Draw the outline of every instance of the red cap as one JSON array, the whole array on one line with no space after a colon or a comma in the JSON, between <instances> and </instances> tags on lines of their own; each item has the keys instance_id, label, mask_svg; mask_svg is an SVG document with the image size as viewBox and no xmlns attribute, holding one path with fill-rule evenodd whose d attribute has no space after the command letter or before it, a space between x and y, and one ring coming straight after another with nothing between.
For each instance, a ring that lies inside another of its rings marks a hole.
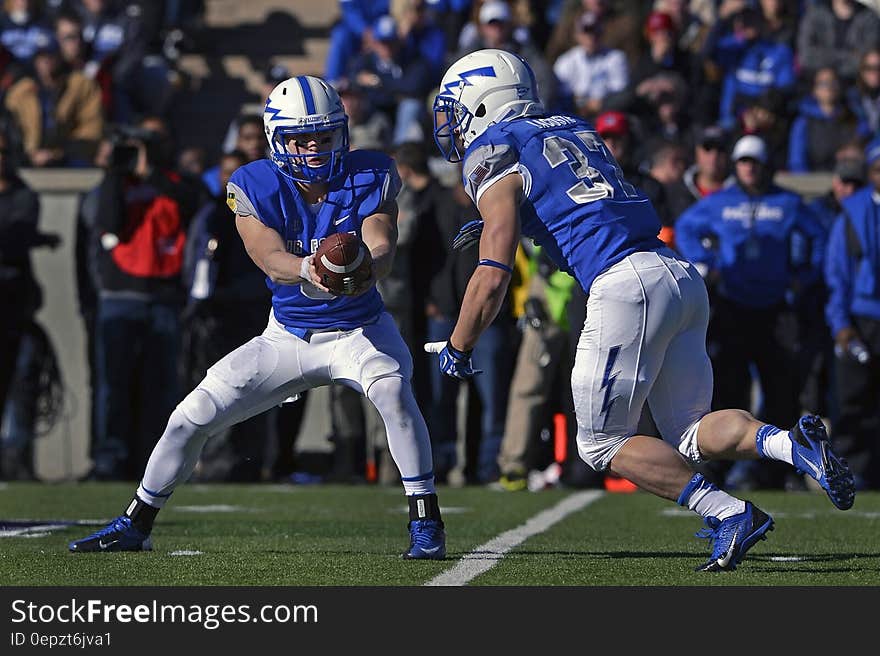
<instances>
[{"instance_id":1,"label":"red cap","mask_svg":"<svg viewBox=\"0 0 880 656\"><path fill-rule=\"evenodd\" d=\"M647 20L645 28L648 34L659 31L664 31L675 32L675 27L673 21L670 15L662 12L657 12L655 11L650 14Z\"/></svg>"},{"instance_id":2,"label":"red cap","mask_svg":"<svg viewBox=\"0 0 880 656\"><path fill-rule=\"evenodd\" d=\"M627 135L629 132L629 123L626 115L618 111L606 111L598 116L595 123L596 130L601 136L610 135Z\"/></svg>"}]
</instances>

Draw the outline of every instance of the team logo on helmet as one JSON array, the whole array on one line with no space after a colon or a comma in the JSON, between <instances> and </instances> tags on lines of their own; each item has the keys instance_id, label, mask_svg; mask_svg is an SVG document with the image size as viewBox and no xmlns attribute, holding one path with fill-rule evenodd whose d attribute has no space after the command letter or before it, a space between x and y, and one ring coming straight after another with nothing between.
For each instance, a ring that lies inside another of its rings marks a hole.
<instances>
[{"instance_id":1,"label":"team logo on helmet","mask_svg":"<svg viewBox=\"0 0 880 656\"><path fill-rule=\"evenodd\" d=\"M463 86L473 86L468 78L475 76L488 77L497 77L493 66L487 66L465 71L459 74L459 79L450 81L444 85L444 89L437 95L444 96L450 96L454 95L455 91L459 89Z\"/></svg>"}]
</instances>

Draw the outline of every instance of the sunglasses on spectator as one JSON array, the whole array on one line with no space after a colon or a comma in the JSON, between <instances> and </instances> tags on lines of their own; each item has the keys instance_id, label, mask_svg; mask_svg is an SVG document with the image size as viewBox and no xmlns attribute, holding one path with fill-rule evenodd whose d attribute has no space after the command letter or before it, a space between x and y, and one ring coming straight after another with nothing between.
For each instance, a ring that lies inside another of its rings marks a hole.
<instances>
[{"instance_id":1,"label":"sunglasses on spectator","mask_svg":"<svg viewBox=\"0 0 880 656\"><path fill-rule=\"evenodd\" d=\"M880 63L876 64L866 64L862 66L861 70L864 71L872 72L876 72L880 71Z\"/></svg>"}]
</instances>

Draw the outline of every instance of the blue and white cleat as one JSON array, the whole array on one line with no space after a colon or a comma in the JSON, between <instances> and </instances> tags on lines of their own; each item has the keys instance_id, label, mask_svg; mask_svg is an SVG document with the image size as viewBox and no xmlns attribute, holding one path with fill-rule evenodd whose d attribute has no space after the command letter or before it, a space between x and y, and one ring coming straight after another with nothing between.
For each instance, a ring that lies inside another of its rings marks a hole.
<instances>
[{"instance_id":1,"label":"blue and white cleat","mask_svg":"<svg viewBox=\"0 0 880 656\"><path fill-rule=\"evenodd\" d=\"M401 556L405 559L426 559L441 560L445 558L446 552L444 524L440 521L428 519L409 521L411 541L409 549Z\"/></svg>"},{"instance_id":2,"label":"blue and white cleat","mask_svg":"<svg viewBox=\"0 0 880 656\"><path fill-rule=\"evenodd\" d=\"M854 477L845 459L840 458L834 453L823 422L818 416L807 415L802 417L791 431L793 463L798 472L808 475L815 479L826 492L833 505L840 510L847 510L852 507L855 497L855 484Z\"/></svg>"},{"instance_id":3,"label":"blue and white cleat","mask_svg":"<svg viewBox=\"0 0 880 656\"><path fill-rule=\"evenodd\" d=\"M114 519L104 528L89 536L69 543L69 551L76 553L86 552L129 551L149 551L153 549L150 535L142 532L133 526L130 517L123 515Z\"/></svg>"},{"instance_id":4,"label":"blue and white cleat","mask_svg":"<svg viewBox=\"0 0 880 656\"><path fill-rule=\"evenodd\" d=\"M707 538L713 541L712 555L706 563L694 570L713 572L734 570L749 549L758 541L766 539L766 533L774 529L774 519L747 501L743 512L723 520L712 517L705 518L706 528L697 533L697 537Z\"/></svg>"}]
</instances>

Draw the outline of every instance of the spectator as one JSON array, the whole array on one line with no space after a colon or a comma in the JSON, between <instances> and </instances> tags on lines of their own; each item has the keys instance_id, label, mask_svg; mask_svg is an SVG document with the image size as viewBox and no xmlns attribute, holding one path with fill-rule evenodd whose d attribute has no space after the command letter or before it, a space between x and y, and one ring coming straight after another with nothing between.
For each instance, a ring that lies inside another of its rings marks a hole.
<instances>
[{"instance_id":1,"label":"spectator","mask_svg":"<svg viewBox=\"0 0 880 656\"><path fill-rule=\"evenodd\" d=\"M752 135L760 137L767 145L769 156L769 162L773 170L785 170L787 166L788 148L790 122L786 106L786 98L779 90L771 89L756 98L749 100L739 117L738 124L732 132L734 141L738 140L740 136Z\"/></svg>"},{"instance_id":2,"label":"spectator","mask_svg":"<svg viewBox=\"0 0 880 656\"><path fill-rule=\"evenodd\" d=\"M349 120L350 146L351 150L362 149L368 149L384 151L388 150L392 140L392 123L385 114L374 109L364 91L357 83L352 82L347 78L343 78L337 82L336 86Z\"/></svg>"},{"instance_id":3,"label":"spectator","mask_svg":"<svg viewBox=\"0 0 880 656\"><path fill-rule=\"evenodd\" d=\"M554 62L565 52L578 44L577 35L571 30L583 13L589 12L598 16L603 26L603 44L610 49L623 51L629 64L635 62L640 52L640 32L644 15L641 2L624 2L615 7L607 0L563 0L564 4L559 18L551 34L545 50L545 56L548 62Z\"/></svg>"},{"instance_id":4,"label":"spectator","mask_svg":"<svg viewBox=\"0 0 880 656\"><path fill-rule=\"evenodd\" d=\"M816 71L813 78L811 94L801 101L798 113L791 126L788 155L788 170L797 173L812 171L831 171L835 164L835 153L840 146L850 141L857 136L857 126L855 118L843 101L839 80L834 68L822 67Z\"/></svg>"},{"instance_id":5,"label":"spectator","mask_svg":"<svg viewBox=\"0 0 880 656\"><path fill-rule=\"evenodd\" d=\"M134 123L138 115L154 114L163 115L167 110L174 91L173 77L168 62L154 51L157 46L153 38L156 32L150 22L142 18L142 7L133 3L118 4L107 0L78 0L72 5L82 22L83 36L90 49L92 66L105 67L110 72L113 83L113 96L112 109L108 118L118 123Z\"/></svg>"},{"instance_id":6,"label":"spectator","mask_svg":"<svg viewBox=\"0 0 880 656\"><path fill-rule=\"evenodd\" d=\"M683 149L676 141L661 139L652 139L646 150L639 183L641 190L649 189L645 192L650 199L661 221L661 229L659 236L667 245L672 245L674 234L671 229L677 217L672 213L666 193L667 184L675 180L680 180L687 165Z\"/></svg>"},{"instance_id":7,"label":"spectator","mask_svg":"<svg viewBox=\"0 0 880 656\"><path fill-rule=\"evenodd\" d=\"M875 488L880 484L880 460L877 434L880 418L877 408L880 395L877 385L880 356L880 310L876 293L880 264L876 244L876 199L880 189L880 139L874 138L865 149L869 184L842 201L842 212L834 222L829 239L825 263L825 279L829 292L826 316L835 344L835 364L836 390L839 414L832 426L835 450L847 459L856 477L856 486Z\"/></svg>"},{"instance_id":8,"label":"spectator","mask_svg":"<svg viewBox=\"0 0 880 656\"><path fill-rule=\"evenodd\" d=\"M508 4L500 0L489 0L481 5L478 15L478 38L470 45L460 48L454 59L474 51L486 48L500 49L515 53L529 62L533 69L541 98L545 107L552 110L557 100L557 80L551 68L538 49L526 39L517 38L512 13Z\"/></svg>"},{"instance_id":9,"label":"spectator","mask_svg":"<svg viewBox=\"0 0 880 656\"><path fill-rule=\"evenodd\" d=\"M455 52L470 52L480 48L479 44L481 40L481 25L493 16L492 20L503 20L510 23L512 32L512 39L519 43L526 43L530 41L528 30L519 24L511 6L515 0L475 0L471 3L469 18L461 27L454 41L456 45ZM484 9L484 5L493 5L490 9ZM454 52L450 58L454 59ZM496 6L502 4L506 7Z\"/></svg>"},{"instance_id":10,"label":"spectator","mask_svg":"<svg viewBox=\"0 0 880 656\"><path fill-rule=\"evenodd\" d=\"M371 30L372 37L368 51L356 59L350 67L348 77L362 87L372 106L393 120L394 128L392 142L398 144L411 140L417 141L423 138L422 124L425 114L425 99L432 83L429 65L419 56L405 57L397 31L396 21L389 15L384 15L375 21Z\"/></svg>"},{"instance_id":11,"label":"spectator","mask_svg":"<svg viewBox=\"0 0 880 656\"><path fill-rule=\"evenodd\" d=\"M763 20L762 33L762 39L784 45L795 51L799 16L797 5L789 0L760 0L758 6Z\"/></svg>"},{"instance_id":12,"label":"spectator","mask_svg":"<svg viewBox=\"0 0 880 656\"><path fill-rule=\"evenodd\" d=\"M761 15L757 10L747 7L735 15L732 21L732 33L724 34L720 26L716 27L714 39L711 35L706 46L708 56L718 65L723 73L721 97L719 108L719 120L723 127L729 129L734 127L738 116L749 101L772 89L788 94L792 91L795 83L794 58L792 50L786 45L765 40L761 35L762 21Z\"/></svg>"},{"instance_id":13,"label":"spectator","mask_svg":"<svg viewBox=\"0 0 880 656\"><path fill-rule=\"evenodd\" d=\"M42 21L37 8L37 3L33 0L5 0L3 5L4 11L0 19L0 43L15 59L22 67L26 67L38 50L47 47L52 39L52 32L50 27Z\"/></svg>"},{"instance_id":14,"label":"spectator","mask_svg":"<svg viewBox=\"0 0 880 656\"><path fill-rule=\"evenodd\" d=\"M427 0L402 0L402 8L396 17L399 27L399 35L403 43L404 58L420 57L428 63L431 71L431 84L435 85L439 82L446 61L447 49L445 32L434 20L433 14L429 10Z\"/></svg>"},{"instance_id":15,"label":"spectator","mask_svg":"<svg viewBox=\"0 0 880 656\"><path fill-rule=\"evenodd\" d=\"M25 153L31 165L38 167L65 165L70 166L82 166L91 164L103 131L103 119L100 90L96 83L80 72L69 70L61 60L54 42L38 50L34 57L34 77L24 77L10 88L5 99L5 106L13 116L21 132Z\"/></svg>"},{"instance_id":16,"label":"spectator","mask_svg":"<svg viewBox=\"0 0 880 656\"><path fill-rule=\"evenodd\" d=\"M330 83L334 83L348 72L352 61L360 55L363 49L368 49L372 44L374 22L380 17L388 14L390 9L390 0L339 0L340 20L331 30L329 47L324 76Z\"/></svg>"},{"instance_id":17,"label":"spectator","mask_svg":"<svg viewBox=\"0 0 880 656\"><path fill-rule=\"evenodd\" d=\"M645 24L646 49L640 56L633 68L627 89L606 99L606 107L628 112L647 118L656 114L661 98L671 97L674 102L683 103L685 97L689 97L700 87L699 70L689 53L677 46L675 25L668 14L654 11L650 14Z\"/></svg>"},{"instance_id":18,"label":"spectator","mask_svg":"<svg viewBox=\"0 0 880 656\"><path fill-rule=\"evenodd\" d=\"M565 365L572 359L568 353L569 329L567 318L567 306L576 283L573 277L557 268L539 247L529 247L530 240L521 240L522 249L531 248L524 320L522 324L522 340L518 349L510 389L504 435L499 454L498 464L501 473L498 483L501 488L510 491L526 489L528 472L533 469L543 469L548 463L540 461L536 452L543 430L552 425L551 416L566 409L565 396L570 394L569 372Z\"/></svg>"},{"instance_id":19,"label":"spectator","mask_svg":"<svg viewBox=\"0 0 880 656\"><path fill-rule=\"evenodd\" d=\"M475 380L468 393L476 393L481 404L480 438L476 462L467 462L464 469L466 482L483 484L494 482L499 476L498 457L504 433L509 389L513 366L511 355L513 348L512 337L514 328L508 297L498 315L474 347L473 356L474 368L484 370ZM458 309L469 280L477 265L478 255L476 248L460 252L452 250L452 242L459 229L469 220L476 218L476 209L464 189L460 180L451 192L441 196L445 205L437 214L439 234L426 305L427 323L427 337L429 341L447 340L458 317ZM458 399L461 382L442 374L437 367L430 367L432 395L432 441L436 480L448 482L449 473L458 466Z\"/></svg>"},{"instance_id":20,"label":"spectator","mask_svg":"<svg viewBox=\"0 0 880 656\"><path fill-rule=\"evenodd\" d=\"M701 269L714 294L707 339L715 373L713 408L750 407L752 384L750 366L754 366L760 381L763 401L758 413L766 421L787 425L796 421L798 414L797 347L798 337L793 313L787 302L792 289L804 289L820 270L824 246L824 234L817 220L796 194L782 189L773 183L766 145L759 137L749 135L737 140L732 153L736 182L698 202L686 211L676 222L676 243L682 254ZM729 486L772 485L780 482L759 478L765 474L772 478L773 470L756 465L733 468L726 482ZM790 257L792 240L796 236L805 242L808 255L804 262Z\"/></svg>"},{"instance_id":21,"label":"spectator","mask_svg":"<svg viewBox=\"0 0 880 656\"><path fill-rule=\"evenodd\" d=\"M860 5L854 0L830 0L830 2L811 2L799 22L797 41L797 52L803 75L811 75L821 67L833 67L841 79L849 83L857 78L860 53L869 49L880 47L880 19L873 10Z\"/></svg>"},{"instance_id":22,"label":"spectator","mask_svg":"<svg viewBox=\"0 0 880 656\"><path fill-rule=\"evenodd\" d=\"M673 225L686 209L698 201L716 192L733 181L729 175L729 152L726 134L719 126L708 126L699 132L694 147L694 163L684 171L681 180L666 184L664 190L673 221Z\"/></svg>"},{"instance_id":23,"label":"spectator","mask_svg":"<svg viewBox=\"0 0 880 656\"><path fill-rule=\"evenodd\" d=\"M858 120L858 127L860 135L866 135L869 139L877 135L880 128L880 49L873 48L864 52L859 61L858 74L854 84L847 87L845 94L848 107Z\"/></svg>"},{"instance_id":24,"label":"spectator","mask_svg":"<svg viewBox=\"0 0 880 656\"><path fill-rule=\"evenodd\" d=\"M115 148L99 192L95 236L98 242L98 306L96 348L96 381L98 405L92 450L93 469L89 477L101 480L136 479L168 417L179 400L177 362L180 343L179 317L183 295L181 275L187 226L197 207L199 189L173 172L173 140L163 119L147 116L127 139Z\"/></svg>"},{"instance_id":25,"label":"spectator","mask_svg":"<svg viewBox=\"0 0 880 656\"><path fill-rule=\"evenodd\" d=\"M255 114L250 114L240 117L236 120L237 132L234 150L244 155L247 163L266 157L267 153L262 116ZM206 170L200 177L212 197L218 196L223 189L221 182L221 165L218 164Z\"/></svg>"},{"instance_id":26,"label":"spectator","mask_svg":"<svg viewBox=\"0 0 880 656\"><path fill-rule=\"evenodd\" d=\"M571 99L576 113L581 116L592 119L601 112L606 97L625 89L629 82L629 69L625 54L620 50L606 48L602 44L602 29L600 16L591 12L584 12L577 20L573 27L577 45L564 53L556 60L553 70L560 82L562 95Z\"/></svg>"},{"instance_id":27,"label":"spectator","mask_svg":"<svg viewBox=\"0 0 880 656\"><path fill-rule=\"evenodd\" d=\"M667 213L664 192L662 185L645 171L642 166L644 154L636 150L636 143L639 139L639 135L633 133L629 119L625 114L615 111L606 111L597 117L595 123L595 129L621 168L623 179L642 191L651 200L661 217L661 222L667 225L669 217Z\"/></svg>"},{"instance_id":28,"label":"spectator","mask_svg":"<svg viewBox=\"0 0 880 656\"><path fill-rule=\"evenodd\" d=\"M801 336L800 359L802 366L799 379L803 381L800 394L801 407L829 419L833 427L838 421L838 407L835 377L832 373L834 362L833 340L825 322L816 322L816 314L823 314L828 302L828 289L822 274L811 288L799 293L798 314ZM828 235L835 220L842 210L842 203L866 183L863 148L859 148L855 158L847 146L839 149L829 192L811 202L809 206Z\"/></svg>"},{"instance_id":29,"label":"spectator","mask_svg":"<svg viewBox=\"0 0 880 656\"><path fill-rule=\"evenodd\" d=\"M40 205L38 196L18 175L13 165L8 159L8 143L5 135L0 132L0 310L4 319L0 323L0 421L10 393L21 343L26 331L42 301L41 290L33 274L30 252L32 248L43 245L57 244L57 239L49 240L38 231Z\"/></svg>"},{"instance_id":30,"label":"spectator","mask_svg":"<svg viewBox=\"0 0 880 656\"><path fill-rule=\"evenodd\" d=\"M90 58L89 49L82 36L82 23L75 13L64 12L57 15L54 22L55 38L59 46L59 52L62 60L69 70L80 72L97 83L101 90L101 97L104 117L112 116L113 106L113 83L110 69L107 62L100 63Z\"/></svg>"}]
</instances>

